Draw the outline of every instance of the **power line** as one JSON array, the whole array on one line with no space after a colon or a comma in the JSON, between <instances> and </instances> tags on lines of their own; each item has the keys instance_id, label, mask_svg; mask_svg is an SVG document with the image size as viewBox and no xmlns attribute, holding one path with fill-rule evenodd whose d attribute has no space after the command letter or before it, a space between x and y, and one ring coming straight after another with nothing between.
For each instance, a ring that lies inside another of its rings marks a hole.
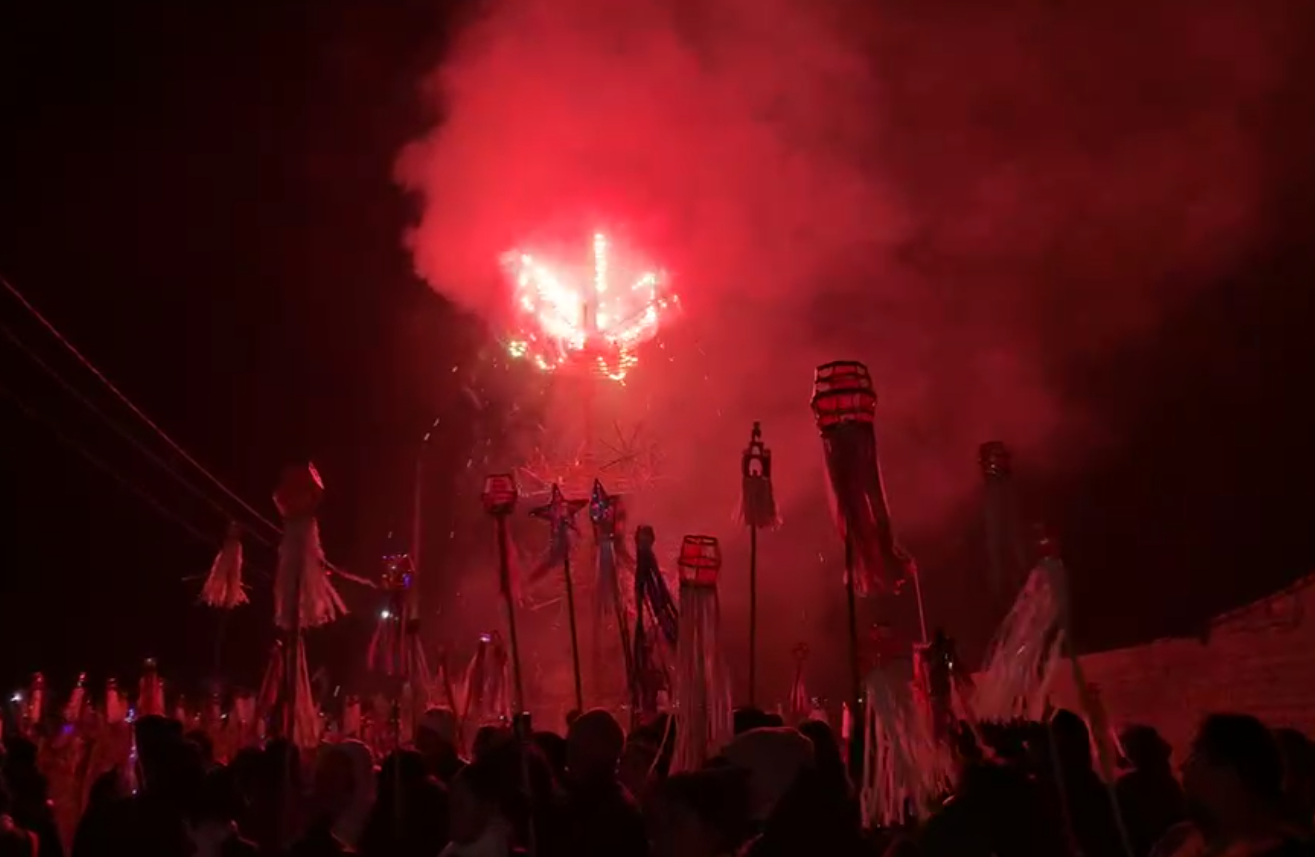
<instances>
[{"instance_id":1,"label":"power line","mask_svg":"<svg viewBox=\"0 0 1315 857\"><path fill-rule=\"evenodd\" d=\"M88 462L108 476L156 512L179 526L207 547L215 548L215 540L206 535L144 490L119 473L112 467L62 431L54 423L24 402L18 395L8 388L0 386L0 393L7 397L16 408L31 421L44 426L57 441L75 451Z\"/></svg>"},{"instance_id":2,"label":"power line","mask_svg":"<svg viewBox=\"0 0 1315 857\"><path fill-rule=\"evenodd\" d=\"M138 407L122 392L50 322L4 275L0 273L0 284L53 336L127 408L153 430L181 457L195 468L225 494L260 522L277 534L281 534L281 529L270 521L212 474L156 424L147 414Z\"/></svg>"},{"instance_id":3,"label":"power line","mask_svg":"<svg viewBox=\"0 0 1315 857\"><path fill-rule=\"evenodd\" d=\"M61 387L106 424L132 446L172 476L183 486L227 519L232 517L227 509L207 492L190 481L169 462L141 441L129 430L113 419L26 344L6 325L0 323L0 333L48 375ZM253 533L257 540L269 547L274 546L268 539Z\"/></svg>"}]
</instances>

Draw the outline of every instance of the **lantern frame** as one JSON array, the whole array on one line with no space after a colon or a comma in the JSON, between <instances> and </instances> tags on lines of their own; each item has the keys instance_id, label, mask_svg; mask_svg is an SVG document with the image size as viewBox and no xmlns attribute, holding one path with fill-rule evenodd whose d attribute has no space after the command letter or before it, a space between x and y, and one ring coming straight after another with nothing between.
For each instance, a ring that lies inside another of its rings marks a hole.
<instances>
[{"instance_id":1,"label":"lantern frame","mask_svg":"<svg viewBox=\"0 0 1315 857\"><path fill-rule=\"evenodd\" d=\"M817 367L814 378L811 405L817 427L823 431L835 426L854 423L874 424L877 399L870 374L865 364L858 361L834 361Z\"/></svg>"},{"instance_id":2,"label":"lantern frame","mask_svg":"<svg viewBox=\"0 0 1315 857\"><path fill-rule=\"evenodd\" d=\"M716 587L722 564L722 558L718 538L706 535L687 535L683 538L677 561L681 585L690 585Z\"/></svg>"},{"instance_id":3,"label":"lantern frame","mask_svg":"<svg viewBox=\"0 0 1315 857\"><path fill-rule=\"evenodd\" d=\"M290 465L284 468L274 493L274 501L281 515L285 518L303 517L314 514L323 498L325 488L323 480L312 461L302 464Z\"/></svg>"},{"instance_id":4,"label":"lantern frame","mask_svg":"<svg viewBox=\"0 0 1315 857\"><path fill-rule=\"evenodd\" d=\"M481 499L486 512L495 516L503 516L510 515L515 509L519 496L519 489L513 474L508 473L486 475L481 495Z\"/></svg>"}]
</instances>

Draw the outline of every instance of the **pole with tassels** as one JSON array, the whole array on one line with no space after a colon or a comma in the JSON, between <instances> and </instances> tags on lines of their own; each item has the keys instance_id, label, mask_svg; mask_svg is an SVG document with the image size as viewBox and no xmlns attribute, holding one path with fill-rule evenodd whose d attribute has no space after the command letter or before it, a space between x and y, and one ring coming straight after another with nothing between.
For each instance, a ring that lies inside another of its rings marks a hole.
<instances>
[{"instance_id":1,"label":"pole with tassels","mask_svg":"<svg viewBox=\"0 0 1315 857\"><path fill-rule=\"evenodd\" d=\"M282 714L283 737L299 748L314 747L318 742L318 717L311 694L303 636L304 629L329 624L347 611L327 575L326 563L315 515L324 493L324 485L314 464L306 463L285 468L274 494L274 501L284 523L275 582L275 624L285 632Z\"/></svg>"},{"instance_id":2,"label":"pole with tassels","mask_svg":"<svg viewBox=\"0 0 1315 857\"><path fill-rule=\"evenodd\" d=\"M576 611L571 566L571 533L577 529L574 520L575 515L588 504L587 500L565 498L558 485L553 484L549 502L530 511L531 516L547 521L551 527L549 552L532 575L537 578L544 571L560 563L564 576L571 646L576 710L583 712L584 708Z\"/></svg>"},{"instance_id":3,"label":"pole with tassels","mask_svg":"<svg viewBox=\"0 0 1315 857\"><path fill-rule=\"evenodd\" d=\"M750 549L749 570L749 705L757 706L757 575L758 529L776 527L779 522L771 475L771 452L763 443L760 422L753 422L749 444L741 455L742 487L739 521L749 528Z\"/></svg>"},{"instance_id":4,"label":"pole with tassels","mask_svg":"<svg viewBox=\"0 0 1315 857\"><path fill-rule=\"evenodd\" d=\"M601 687L603 647L599 638L610 612L615 620L628 689L634 686L634 668L627 617L619 581L621 567L634 567L634 559L629 555L625 538L625 509L623 497L609 494L599 480L595 478L589 504L589 514L593 527L596 557L595 614L595 653L598 665L595 681Z\"/></svg>"},{"instance_id":5,"label":"pole with tassels","mask_svg":"<svg viewBox=\"0 0 1315 857\"><path fill-rule=\"evenodd\" d=\"M511 473L486 476L481 497L485 511L495 519L496 524L500 590L505 606L512 664L514 692L513 715L520 715L526 708L515 609L514 590L511 573L508 519L514 511L519 495L517 484Z\"/></svg>"},{"instance_id":6,"label":"pole with tassels","mask_svg":"<svg viewBox=\"0 0 1315 857\"><path fill-rule=\"evenodd\" d=\"M837 527L845 542L846 588L850 645L851 709L858 713L863 692L859 655L856 597L899 589L903 582L917 573L913 559L897 544L882 481L874 426L877 399L867 367L858 361L837 361L819 366L815 373L811 406L823 441L824 457L833 496Z\"/></svg>"},{"instance_id":7,"label":"pole with tassels","mask_svg":"<svg viewBox=\"0 0 1315 857\"><path fill-rule=\"evenodd\" d=\"M733 736L733 717L730 683L719 640L719 610L717 584L722 562L718 539L702 535L688 535L683 539L678 560L680 579L680 615L675 688L677 709L675 746L671 764L672 773L697 770Z\"/></svg>"},{"instance_id":8,"label":"pole with tassels","mask_svg":"<svg viewBox=\"0 0 1315 857\"><path fill-rule=\"evenodd\" d=\"M659 693L664 689L670 692L671 684L669 672L666 667L670 659L661 655L672 652L677 648L679 619L676 605L660 569L655 551L656 537L652 526L640 524L635 530L636 564L634 583L634 597L636 612L633 640L634 683L631 689L634 716L657 714ZM651 614L654 628L651 638L646 626L645 613Z\"/></svg>"}]
</instances>

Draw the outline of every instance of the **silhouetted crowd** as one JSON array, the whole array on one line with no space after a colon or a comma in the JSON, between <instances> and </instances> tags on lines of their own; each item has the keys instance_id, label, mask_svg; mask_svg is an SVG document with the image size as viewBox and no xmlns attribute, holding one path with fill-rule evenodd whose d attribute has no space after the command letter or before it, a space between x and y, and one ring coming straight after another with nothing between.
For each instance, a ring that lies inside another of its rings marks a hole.
<instances>
[{"instance_id":1,"label":"silhouetted crowd","mask_svg":"<svg viewBox=\"0 0 1315 857\"><path fill-rule=\"evenodd\" d=\"M69 844L63 843L33 742L17 735L5 739L0 795L0 857L232 857L259 855L403 857L499 857L524 853L553 857L868 857L884 854L900 857L1296 857L1315 854L1315 747L1294 730L1273 730L1247 715L1213 714L1202 720L1186 759L1172 760L1170 748L1150 726L1129 727L1121 733L1121 772L1110 784L1097 774L1087 725L1072 712L1059 711L1046 722L964 729L955 741L956 775L953 790L922 819L900 829L866 830L841 743L827 724L816 720L787 728L775 716L747 708L736 713L736 737L701 770L669 774L673 724L664 716L626 734L611 713L597 709L572 718L566 736L536 731L521 741L509 727L485 727L474 737L468 760L458 751L456 720L447 709L433 709L420 720L412 745L377 761L367 745L353 740L324 744L314 753L300 752L280 740L240 751L220 765L204 733L185 733L177 721L152 716L135 722L135 759L94 779Z\"/></svg>"}]
</instances>

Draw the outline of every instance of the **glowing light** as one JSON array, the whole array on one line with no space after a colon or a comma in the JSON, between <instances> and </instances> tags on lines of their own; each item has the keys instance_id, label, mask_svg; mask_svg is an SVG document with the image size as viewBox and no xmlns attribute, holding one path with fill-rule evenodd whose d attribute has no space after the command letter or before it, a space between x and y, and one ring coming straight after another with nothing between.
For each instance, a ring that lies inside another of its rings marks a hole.
<instances>
[{"instance_id":1,"label":"glowing light","mask_svg":"<svg viewBox=\"0 0 1315 857\"><path fill-rule=\"evenodd\" d=\"M385 609L380 612L380 618L384 620L390 619L392 614L389 610Z\"/></svg>"},{"instance_id":2,"label":"glowing light","mask_svg":"<svg viewBox=\"0 0 1315 857\"><path fill-rule=\"evenodd\" d=\"M505 343L510 357L528 360L545 372L569 366L578 366L621 384L637 363L636 348L656 335L668 314L680 305L678 297L665 291L662 273L651 270L642 271L628 287L615 288L615 254L607 236L600 232L593 235L590 276L585 286L525 252L510 253L505 259L513 287L513 304L522 326Z\"/></svg>"}]
</instances>

